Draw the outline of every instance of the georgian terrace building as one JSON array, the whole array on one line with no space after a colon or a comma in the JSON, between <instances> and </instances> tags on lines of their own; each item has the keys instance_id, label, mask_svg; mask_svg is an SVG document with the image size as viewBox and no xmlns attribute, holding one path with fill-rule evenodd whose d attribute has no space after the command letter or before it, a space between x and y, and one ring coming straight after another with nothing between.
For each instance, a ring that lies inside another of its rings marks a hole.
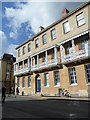
<instances>
[{"instance_id":1,"label":"georgian terrace building","mask_svg":"<svg viewBox=\"0 0 90 120\"><path fill-rule=\"evenodd\" d=\"M11 88L14 93L15 88L15 82L14 69L14 65L13 64L16 60L16 59L13 55L5 53L1 56L0 61L0 88L1 90L3 84L6 88L6 92L9 93L10 91Z\"/></svg>"},{"instance_id":2,"label":"georgian terrace building","mask_svg":"<svg viewBox=\"0 0 90 120\"><path fill-rule=\"evenodd\" d=\"M58 95L58 89L60 88L64 88L68 90L71 94L71 95L80 96L88 96L90 93L90 23L89 25L90 18L89 14L90 8L90 2L88 2L83 4L78 8L71 12L70 12L65 8L63 11L63 15L61 19L52 24L46 28L40 27L41 31L31 38L23 43L19 46L16 49L16 61L14 65L15 85L19 87L20 95L22 95L22 92L26 95L38 94L41 93L45 95Z\"/></svg>"}]
</instances>

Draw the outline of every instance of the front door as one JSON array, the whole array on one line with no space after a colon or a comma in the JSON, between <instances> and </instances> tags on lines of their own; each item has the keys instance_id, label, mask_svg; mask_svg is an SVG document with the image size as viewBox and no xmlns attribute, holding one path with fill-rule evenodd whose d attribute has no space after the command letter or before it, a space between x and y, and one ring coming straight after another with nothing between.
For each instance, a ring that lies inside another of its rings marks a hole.
<instances>
[{"instance_id":1,"label":"front door","mask_svg":"<svg viewBox=\"0 0 90 120\"><path fill-rule=\"evenodd\" d=\"M41 81L40 77L37 77L37 85L36 89L37 87L37 92L41 92Z\"/></svg>"}]
</instances>

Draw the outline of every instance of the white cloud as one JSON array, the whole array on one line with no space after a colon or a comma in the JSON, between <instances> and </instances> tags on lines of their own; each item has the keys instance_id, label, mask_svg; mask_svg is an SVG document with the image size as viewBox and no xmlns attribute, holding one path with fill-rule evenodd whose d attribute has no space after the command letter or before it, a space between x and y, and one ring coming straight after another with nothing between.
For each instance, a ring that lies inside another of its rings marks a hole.
<instances>
[{"instance_id":1,"label":"white cloud","mask_svg":"<svg viewBox=\"0 0 90 120\"><path fill-rule=\"evenodd\" d=\"M12 38L16 36L18 36L18 34L17 34L19 29L22 27L22 24L27 22L28 23L27 28L26 26L26 31L29 27L28 26L31 26L34 32L37 33L38 31L39 26L41 26L41 25L45 27L47 26L57 19L54 15L53 13L56 13L53 11L57 11L54 8L55 3L49 4L51 3L32 3L28 2L27 4L23 4L19 3L16 4L16 8L6 8L6 10L5 14L9 21L9 27L11 27L11 31L12 30L10 34L10 38L11 36Z\"/></svg>"},{"instance_id":2,"label":"white cloud","mask_svg":"<svg viewBox=\"0 0 90 120\"><path fill-rule=\"evenodd\" d=\"M0 57L5 53L14 54L12 55L16 56L15 52L15 48L19 45L11 44L9 44L8 41L7 37L3 31L0 31L0 40L1 38L0 43Z\"/></svg>"},{"instance_id":3,"label":"white cloud","mask_svg":"<svg viewBox=\"0 0 90 120\"><path fill-rule=\"evenodd\" d=\"M14 7L8 8L6 6L5 11L5 15L8 20L9 20L9 25L7 26L11 27L10 37L15 39L17 38L20 31L18 31L22 28L22 24L25 23L27 23L25 31L27 34L27 32L30 26L36 34L38 31L39 26L47 27L47 26L61 17L62 17L61 15L61 11L62 11L64 7L66 7L74 9L79 3L76 3L72 4L74 3L60 2L27 2L26 4L20 3L17 2L16 4L15 2L16 8L15 7L13 8ZM29 34L28 36L30 36Z\"/></svg>"},{"instance_id":4,"label":"white cloud","mask_svg":"<svg viewBox=\"0 0 90 120\"><path fill-rule=\"evenodd\" d=\"M7 48L7 38L3 31L0 31L0 55L1 57L4 52L5 52L4 48L8 49Z\"/></svg>"},{"instance_id":5,"label":"white cloud","mask_svg":"<svg viewBox=\"0 0 90 120\"><path fill-rule=\"evenodd\" d=\"M13 54L13 56L16 56L16 53L15 48L19 45L11 44L8 46L8 52L9 54Z\"/></svg>"}]
</instances>

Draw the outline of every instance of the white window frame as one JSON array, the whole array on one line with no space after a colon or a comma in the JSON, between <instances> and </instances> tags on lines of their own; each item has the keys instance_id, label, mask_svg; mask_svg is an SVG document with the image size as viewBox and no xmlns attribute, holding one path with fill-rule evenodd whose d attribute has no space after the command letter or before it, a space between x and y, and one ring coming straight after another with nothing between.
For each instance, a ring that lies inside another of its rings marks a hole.
<instances>
[{"instance_id":1,"label":"white window frame","mask_svg":"<svg viewBox=\"0 0 90 120\"><path fill-rule=\"evenodd\" d=\"M45 87L49 87L49 74L48 73L44 73L44 85Z\"/></svg>"},{"instance_id":2,"label":"white window frame","mask_svg":"<svg viewBox=\"0 0 90 120\"><path fill-rule=\"evenodd\" d=\"M42 41L43 45L47 43L46 36L46 35L45 33L42 37Z\"/></svg>"},{"instance_id":3,"label":"white window frame","mask_svg":"<svg viewBox=\"0 0 90 120\"><path fill-rule=\"evenodd\" d=\"M25 45L22 49L22 53L24 56L25 52L26 46L25 48Z\"/></svg>"},{"instance_id":4,"label":"white window frame","mask_svg":"<svg viewBox=\"0 0 90 120\"><path fill-rule=\"evenodd\" d=\"M20 87L20 77L17 77L17 87Z\"/></svg>"},{"instance_id":5,"label":"white window frame","mask_svg":"<svg viewBox=\"0 0 90 120\"><path fill-rule=\"evenodd\" d=\"M60 78L59 71L54 71L54 86L60 86ZM57 79L57 80L56 81L56 79Z\"/></svg>"},{"instance_id":6,"label":"white window frame","mask_svg":"<svg viewBox=\"0 0 90 120\"><path fill-rule=\"evenodd\" d=\"M38 37L35 41L35 48L38 48L39 46L39 41Z\"/></svg>"},{"instance_id":7,"label":"white window frame","mask_svg":"<svg viewBox=\"0 0 90 120\"><path fill-rule=\"evenodd\" d=\"M87 64L85 65L86 80L87 84L90 84L90 64ZM87 68L86 68L87 65ZM87 69L88 68L88 69Z\"/></svg>"},{"instance_id":8,"label":"white window frame","mask_svg":"<svg viewBox=\"0 0 90 120\"><path fill-rule=\"evenodd\" d=\"M31 43L29 43L28 46L28 52L32 51L31 50Z\"/></svg>"},{"instance_id":9,"label":"white window frame","mask_svg":"<svg viewBox=\"0 0 90 120\"><path fill-rule=\"evenodd\" d=\"M69 81L71 86L73 85L77 85L77 80L76 71L75 67L71 68L68 68L69 77Z\"/></svg>"},{"instance_id":10,"label":"white window frame","mask_svg":"<svg viewBox=\"0 0 90 120\"><path fill-rule=\"evenodd\" d=\"M51 40L57 39L56 38L56 29L55 28L51 30Z\"/></svg>"},{"instance_id":11,"label":"white window frame","mask_svg":"<svg viewBox=\"0 0 90 120\"><path fill-rule=\"evenodd\" d=\"M77 15L76 16L77 26L81 26L81 25L85 24L85 20L83 12L82 12Z\"/></svg>"},{"instance_id":12,"label":"white window frame","mask_svg":"<svg viewBox=\"0 0 90 120\"><path fill-rule=\"evenodd\" d=\"M55 53L54 54L54 49L52 50L51 59L54 59Z\"/></svg>"},{"instance_id":13,"label":"white window frame","mask_svg":"<svg viewBox=\"0 0 90 120\"><path fill-rule=\"evenodd\" d=\"M21 50L19 48L18 53L18 57L20 57L20 52Z\"/></svg>"},{"instance_id":14,"label":"white window frame","mask_svg":"<svg viewBox=\"0 0 90 120\"><path fill-rule=\"evenodd\" d=\"M31 88L31 76L28 76L28 87Z\"/></svg>"},{"instance_id":15,"label":"white window frame","mask_svg":"<svg viewBox=\"0 0 90 120\"><path fill-rule=\"evenodd\" d=\"M23 77L22 80L22 88L25 88L25 77Z\"/></svg>"},{"instance_id":16,"label":"white window frame","mask_svg":"<svg viewBox=\"0 0 90 120\"><path fill-rule=\"evenodd\" d=\"M65 33L66 33L70 32L70 28L69 21L67 21L63 23L64 34Z\"/></svg>"}]
</instances>

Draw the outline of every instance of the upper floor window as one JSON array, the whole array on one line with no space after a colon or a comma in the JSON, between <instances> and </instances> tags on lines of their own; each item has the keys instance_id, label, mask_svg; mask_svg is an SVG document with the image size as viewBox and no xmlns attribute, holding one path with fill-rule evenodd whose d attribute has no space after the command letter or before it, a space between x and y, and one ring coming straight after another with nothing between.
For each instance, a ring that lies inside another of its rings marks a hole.
<instances>
[{"instance_id":1,"label":"upper floor window","mask_svg":"<svg viewBox=\"0 0 90 120\"><path fill-rule=\"evenodd\" d=\"M28 52L32 51L31 50L31 43L29 43L28 46Z\"/></svg>"},{"instance_id":2,"label":"upper floor window","mask_svg":"<svg viewBox=\"0 0 90 120\"><path fill-rule=\"evenodd\" d=\"M39 46L39 39L36 39L35 42L35 48L38 48Z\"/></svg>"},{"instance_id":3,"label":"upper floor window","mask_svg":"<svg viewBox=\"0 0 90 120\"><path fill-rule=\"evenodd\" d=\"M44 73L44 86L49 86L49 74L48 73Z\"/></svg>"},{"instance_id":4,"label":"upper floor window","mask_svg":"<svg viewBox=\"0 0 90 120\"><path fill-rule=\"evenodd\" d=\"M70 30L70 26L68 21L67 21L64 23L63 24L64 33L68 33Z\"/></svg>"},{"instance_id":5,"label":"upper floor window","mask_svg":"<svg viewBox=\"0 0 90 120\"><path fill-rule=\"evenodd\" d=\"M85 69L86 73L87 83L90 83L90 64L86 64L88 65L85 65Z\"/></svg>"},{"instance_id":6,"label":"upper floor window","mask_svg":"<svg viewBox=\"0 0 90 120\"><path fill-rule=\"evenodd\" d=\"M60 85L60 82L59 71L54 71L54 85Z\"/></svg>"},{"instance_id":7,"label":"upper floor window","mask_svg":"<svg viewBox=\"0 0 90 120\"><path fill-rule=\"evenodd\" d=\"M25 45L23 48L22 54L23 53L24 56L25 52Z\"/></svg>"},{"instance_id":8,"label":"upper floor window","mask_svg":"<svg viewBox=\"0 0 90 120\"><path fill-rule=\"evenodd\" d=\"M28 76L28 87L31 87L31 76Z\"/></svg>"},{"instance_id":9,"label":"upper floor window","mask_svg":"<svg viewBox=\"0 0 90 120\"><path fill-rule=\"evenodd\" d=\"M45 33L42 37L43 46L45 43L46 45L47 40L46 42L46 35Z\"/></svg>"},{"instance_id":10,"label":"upper floor window","mask_svg":"<svg viewBox=\"0 0 90 120\"><path fill-rule=\"evenodd\" d=\"M18 57L20 57L20 48L18 51Z\"/></svg>"},{"instance_id":11,"label":"upper floor window","mask_svg":"<svg viewBox=\"0 0 90 120\"><path fill-rule=\"evenodd\" d=\"M69 68L68 71L69 72L70 84L76 84L77 82L76 76L76 72L75 68Z\"/></svg>"},{"instance_id":12,"label":"upper floor window","mask_svg":"<svg viewBox=\"0 0 90 120\"><path fill-rule=\"evenodd\" d=\"M80 26L84 24L85 22L84 16L83 12L79 14L76 16L77 25Z\"/></svg>"},{"instance_id":13,"label":"upper floor window","mask_svg":"<svg viewBox=\"0 0 90 120\"><path fill-rule=\"evenodd\" d=\"M52 40L56 38L56 33L55 28L51 30L51 40Z\"/></svg>"}]
</instances>

